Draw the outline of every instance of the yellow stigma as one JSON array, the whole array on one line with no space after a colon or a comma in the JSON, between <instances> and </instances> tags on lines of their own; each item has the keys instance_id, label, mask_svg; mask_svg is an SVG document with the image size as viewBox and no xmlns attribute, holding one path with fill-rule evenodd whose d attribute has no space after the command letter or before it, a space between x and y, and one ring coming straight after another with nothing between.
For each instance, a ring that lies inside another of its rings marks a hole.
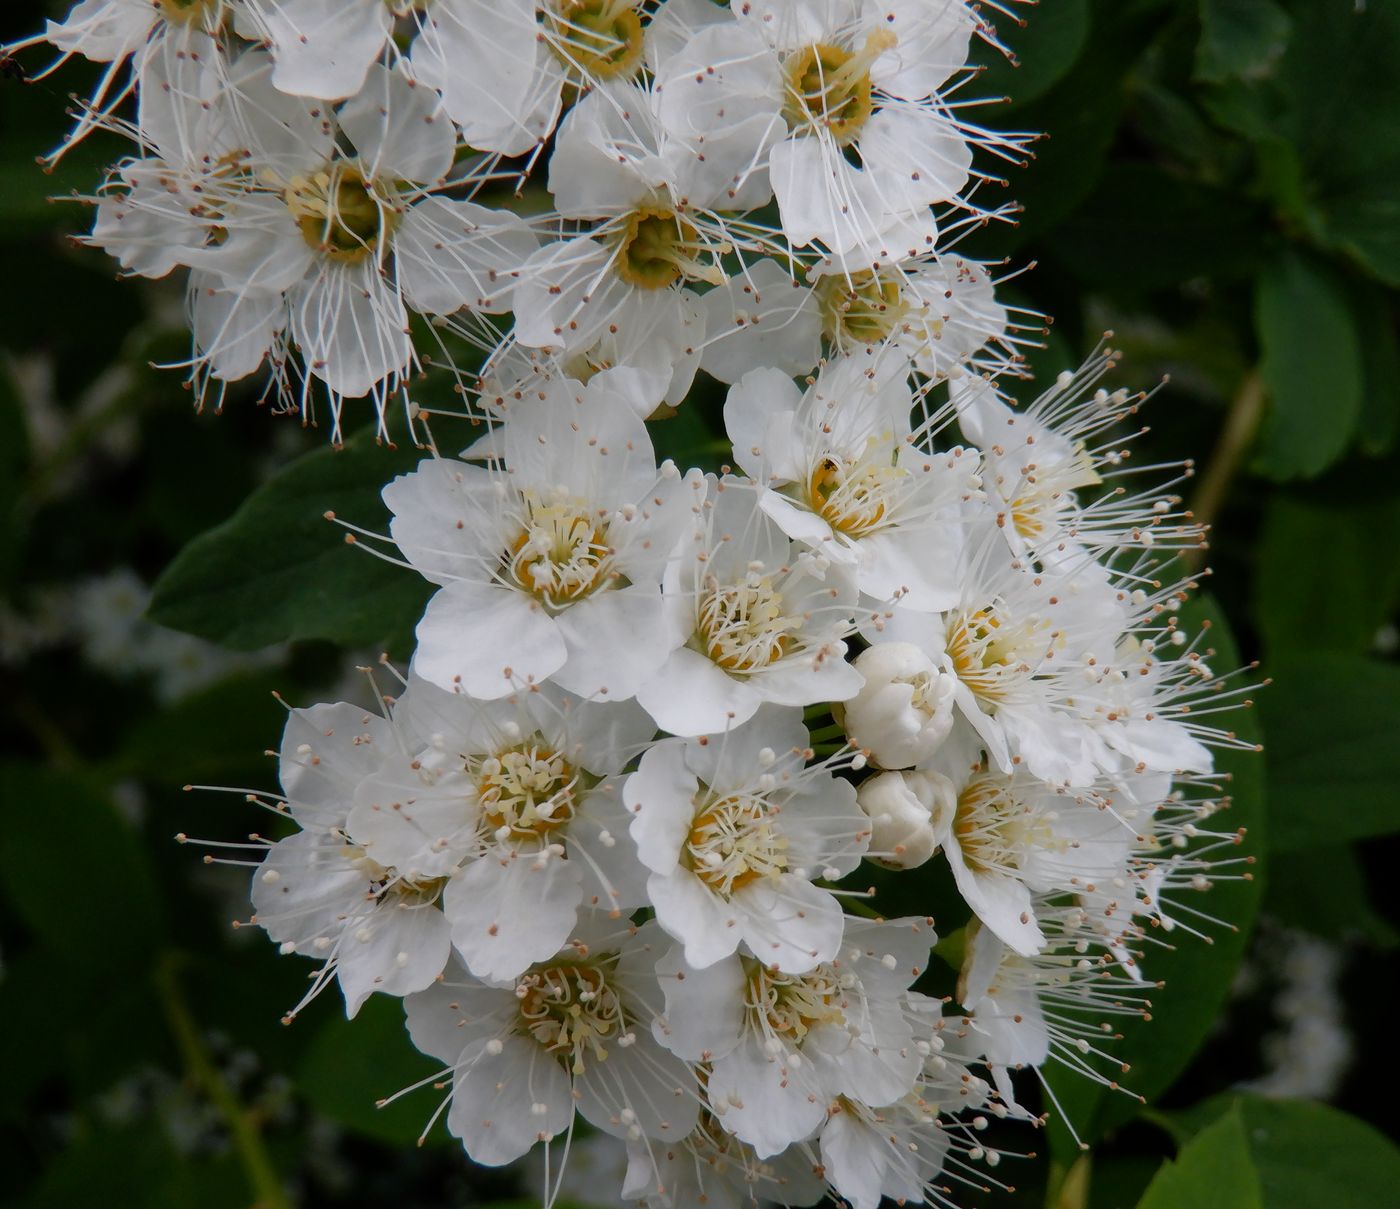
<instances>
[{"instance_id":1,"label":"yellow stigma","mask_svg":"<svg viewBox=\"0 0 1400 1209\"><path fill-rule=\"evenodd\" d=\"M283 195L307 245L336 262L349 264L358 263L376 252L399 218L397 210L377 193L354 166L338 162L319 172L293 178Z\"/></svg>"},{"instance_id":2,"label":"yellow stigma","mask_svg":"<svg viewBox=\"0 0 1400 1209\"><path fill-rule=\"evenodd\" d=\"M644 45L642 20L632 0L559 0L545 18L548 41L556 57L565 65L574 83L633 76L641 65Z\"/></svg>"},{"instance_id":3,"label":"yellow stigma","mask_svg":"<svg viewBox=\"0 0 1400 1209\"><path fill-rule=\"evenodd\" d=\"M872 86L869 71L874 61L898 41L892 30L872 31L861 50L849 51L828 43L814 44L792 54L784 65L785 101L783 114L790 128L797 133L816 133L824 129L842 147L854 141L873 111Z\"/></svg>"},{"instance_id":4,"label":"yellow stigma","mask_svg":"<svg viewBox=\"0 0 1400 1209\"><path fill-rule=\"evenodd\" d=\"M527 494L521 529L503 557L503 568L507 579L551 609L560 609L585 598L619 578L612 568L612 550L607 541L606 526L600 524L581 501L565 501L547 504Z\"/></svg>"},{"instance_id":5,"label":"yellow stigma","mask_svg":"<svg viewBox=\"0 0 1400 1209\"><path fill-rule=\"evenodd\" d=\"M618 275L629 284L648 289L664 288L682 279L706 281L718 285L724 278L719 266L702 258L715 256L729 250L727 245L708 246L700 241L695 227L680 218L670 209L648 206L639 208L629 215L617 238L618 249L614 264Z\"/></svg>"}]
</instances>

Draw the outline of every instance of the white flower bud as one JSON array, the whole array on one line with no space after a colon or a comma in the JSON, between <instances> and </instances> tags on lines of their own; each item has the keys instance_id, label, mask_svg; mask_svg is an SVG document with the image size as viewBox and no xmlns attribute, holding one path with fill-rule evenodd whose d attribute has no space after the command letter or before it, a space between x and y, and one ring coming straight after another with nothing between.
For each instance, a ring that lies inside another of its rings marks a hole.
<instances>
[{"instance_id":1,"label":"white flower bud","mask_svg":"<svg viewBox=\"0 0 1400 1209\"><path fill-rule=\"evenodd\" d=\"M938 849L933 820L937 815L953 808L955 793L952 783L941 774L921 771L902 772L894 771L879 774L864 781L857 791L858 804L871 820L870 859L891 868L906 869L916 867L928 861Z\"/></svg>"},{"instance_id":2,"label":"white flower bud","mask_svg":"<svg viewBox=\"0 0 1400 1209\"><path fill-rule=\"evenodd\" d=\"M873 763L889 769L908 768L927 758L940 747L953 725L955 676L940 671L923 651L909 643L893 642L871 646L853 661L866 680L859 694L844 705L844 725L854 745L868 752Z\"/></svg>"}]
</instances>

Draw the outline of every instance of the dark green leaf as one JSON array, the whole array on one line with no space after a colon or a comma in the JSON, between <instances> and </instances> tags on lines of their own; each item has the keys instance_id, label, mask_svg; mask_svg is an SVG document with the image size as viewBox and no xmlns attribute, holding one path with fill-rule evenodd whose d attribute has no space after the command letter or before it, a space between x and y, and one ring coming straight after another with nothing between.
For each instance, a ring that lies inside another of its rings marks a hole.
<instances>
[{"instance_id":1,"label":"dark green leaf","mask_svg":"<svg viewBox=\"0 0 1400 1209\"><path fill-rule=\"evenodd\" d=\"M1361 406L1362 384L1361 350L1348 300L1331 271L1291 253L1268 267L1259 279L1255 302L1255 320L1262 351L1262 373L1271 399L1258 457L1258 469L1276 481L1315 476L1332 464L1352 441Z\"/></svg>"},{"instance_id":2,"label":"dark green leaf","mask_svg":"<svg viewBox=\"0 0 1400 1209\"><path fill-rule=\"evenodd\" d=\"M133 977L159 944L164 929L154 880L138 839L107 800L79 777L23 763L0 764L0 798L5 816L0 831L0 887L15 912L48 947Z\"/></svg>"},{"instance_id":3,"label":"dark green leaf","mask_svg":"<svg viewBox=\"0 0 1400 1209\"><path fill-rule=\"evenodd\" d=\"M1346 846L1322 847L1311 845L1304 849L1271 853L1263 910L1273 919L1323 938L1345 940L1358 937L1374 946L1390 949L1400 945L1400 933L1373 908L1366 874L1353 848ZM1317 893L1318 886L1326 886L1326 894Z\"/></svg>"},{"instance_id":4,"label":"dark green leaf","mask_svg":"<svg viewBox=\"0 0 1400 1209\"><path fill-rule=\"evenodd\" d=\"M381 995L372 995L354 1020L336 1019L323 1026L310 1043L296 1076L299 1087L316 1108L338 1123L366 1135L397 1145L410 1145L417 1140L446 1092L427 1087L379 1109L376 1102L441 1071L441 1063L416 1052L405 1030L402 1001ZM446 1141L446 1131L439 1125L427 1140Z\"/></svg>"},{"instance_id":5,"label":"dark green leaf","mask_svg":"<svg viewBox=\"0 0 1400 1209\"><path fill-rule=\"evenodd\" d=\"M1359 655L1371 649L1377 629L1390 617L1400 590L1400 500L1385 500L1364 508L1343 499L1337 506L1278 492L1271 498L1266 512L1255 587L1255 614L1270 658L1316 651L1338 651Z\"/></svg>"},{"instance_id":6,"label":"dark green leaf","mask_svg":"<svg viewBox=\"0 0 1400 1209\"><path fill-rule=\"evenodd\" d=\"M1212 82L1219 82L1231 77L1260 75L1269 70L1282 54L1287 44L1291 23L1287 14L1270 0L1201 0L1201 36L1196 62L1198 78Z\"/></svg>"},{"instance_id":7,"label":"dark green leaf","mask_svg":"<svg viewBox=\"0 0 1400 1209\"><path fill-rule=\"evenodd\" d=\"M1139 1209L1258 1209L1262 1205L1259 1176L1252 1162L1243 1124L1238 1111L1231 1111L1193 1137L1181 1150L1176 1160L1166 1162L1151 1183L1139 1204Z\"/></svg>"},{"instance_id":8,"label":"dark green leaf","mask_svg":"<svg viewBox=\"0 0 1400 1209\"><path fill-rule=\"evenodd\" d=\"M1397 338L1397 322L1391 295L1381 287L1369 285L1363 288L1359 282L1353 284L1353 302L1357 328L1361 340L1364 372L1364 394L1358 426L1359 442L1363 452L1373 457L1391 450L1400 429L1400 342Z\"/></svg>"},{"instance_id":9,"label":"dark green leaf","mask_svg":"<svg viewBox=\"0 0 1400 1209\"><path fill-rule=\"evenodd\" d=\"M1393 1202L1400 1183L1400 1149L1371 1126L1331 1107L1313 1102L1269 1099L1257 1096L1222 1095L1183 1113L1168 1114L1163 1121L1177 1137L1189 1139L1182 1154L1221 1122L1237 1117L1243 1122L1245 1142L1258 1177L1261 1209L1373 1209Z\"/></svg>"},{"instance_id":10,"label":"dark green leaf","mask_svg":"<svg viewBox=\"0 0 1400 1209\"><path fill-rule=\"evenodd\" d=\"M1088 0L1056 0L1053 5L1046 4L1018 11L1020 25L1005 19L997 23L997 31L1000 40L1014 57L1009 59L990 46L978 44L971 60L985 69L974 86L977 96L1006 96L1014 106L1040 97L1071 68L1085 43L1089 27Z\"/></svg>"},{"instance_id":11,"label":"dark green leaf","mask_svg":"<svg viewBox=\"0 0 1400 1209\"><path fill-rule=\"evenodd\" d=\"M1273 684L1259 695L1268 736L1267 761L1271 816L1270 845L1280 851L1332 845L1400 829L1400 799L1394 790L1400 779L1400 667L1363 658L1338 655L1294 658L1273 666Z\"/></svg>"},{"instance_id":12,"label":"dark green leaf","mask_svg":"<svg viewBox=\"0 0 1400 1209\"><path fill-rule=\"evenodd\" d=\"M347 521L382 530L387 515L378 495L392 477L411 469L425 456L406 444L385 448L366 430L339 450L328 446L301 457L254 492L229 520L195 540L181 552L157 583L148 615L156 622L239 649L252 649L285 640L323 638L354 646L379 644L417 623L429 594L429 586L416 572L388 564L346 544L341 530L323 516L328 510Z\"/></svg>"},{"instance_id":13,"label":"dark green leaf","mask_svg":"<svg viewBox=\"0 0 1400 1209\"><path fill-rule=\"evenodd\" d=\"M1106 170L1096 189L1075 214L1049 235L1050 246L1067 271L1094 286L1135 293L1177 286L1196 278L1224 279L1251 271L1263 253L1261 217L1255 208L1220 190L1177 178L1151 165L1122 163Z\"/></svg>"},{"instance_id":14,"label":"dark green leaf","mask_svg":"<svg viewBox=\"0 0 1400 1209\"><path fill-rule=\"evenodd\" d=\"M1247 942L1262 891L1265 816L1263 757L1256 752L1224 749L1216 753L1216 769L1229 779L1230 810L1216 818L1219 829L1246 829L1245 842L1229 856L1249 855L1255 862L1248 880L1217 880L1198 908L1225 922L1225 927L1204 925L1207 941L1177 931L1155 938L1164 943L1147 946L1143 974L1166 985L1153 990L1151 1020L1123 1017L1122 1039L1110 1051L1130 1067L1120 1081L1133 1094L1126 1095L1052 1064L1045 1073L1067 1117L1084 1142L1091 1143L1138 1111L1138 1095L1150 1101L1166 1090L1183 1070L1216 1023ZM1222 612L1208 596L1182 609L1187 633L1208 620L1210 661L1219 672L1238 666L1240 657ZM1230 727L1246 744L1259 741L1259 725L1255 710L1243 709L1212 719L1217 725ZM1051 1117L1050 1136L1055 1151L1069 1159L1078 1149L1057 1113Z\"/></svg>"}]
</instances>

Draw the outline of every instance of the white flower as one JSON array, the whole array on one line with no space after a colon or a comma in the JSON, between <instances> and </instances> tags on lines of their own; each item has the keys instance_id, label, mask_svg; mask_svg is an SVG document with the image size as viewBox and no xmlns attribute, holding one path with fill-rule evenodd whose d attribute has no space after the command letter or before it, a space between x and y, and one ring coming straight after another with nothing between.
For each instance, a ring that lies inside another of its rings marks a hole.
<instances>
[{"instance_id":1,"label":"white flower","mask_svg":"<svg viewBox=\"0 0 1400 1209\"><path fill-rule=\"evenodd\" d=\"M984 265L951 254L929 256L910 263L868 266L847 258L824 257L814 269L814 296L818 304L823 330L832 348L843 353L888 341L903 349L920 373L935 381L961 377L971 366L986 374L1010 370L1015 344L1008 332L1009 319L1006 307L997 301L991 277Z\"/></svg>"},{"instance_id":2,"label":"white flower","mask_svg":"<svg viewBox=\"0 0 1400 1209\"><path fill-rule=\"evenodd\" d=\"M936 1179L942 1170L951 1142L935 1110L931 1112L918 1095L912 1094L896 1105L875 1109L846 1098L836 1100L820 1136L820 1152L823 1169L833 1189L853 1209L878 1209L886 1196L900 1203L936 1203Z\"/></svg>"},{"instance_id":3,"label":"white flower","mask_svg":"<svg viewBox=\"0 0 1400 1209\"><path fill-rule=\"evenodd\" d=\"M768 367L794 376L805 375L816 365L821 353L821 320L816 297L777 262L766 257L743 265L742 269L702 295L700 305L706 317L706 335L700 367L723 383L733 384L752 368Z\"/></svg>"},{"instance_id":4,"label":"white flower","mask_svg":"<svg viewBox=\"0 0 1400 1209\"><path fill-rule=\"evenodd\" d=\"M661 573L685 522L692 497L704 488L698 478L683 479L669 462L658 473L646 427L629 403L596 380L585 386L558 381L514 405L500 430L487 438L500 455L487 466L434 458L385 487L393 540L415 568L439 587L417 629L416 672L442 687L490 701L547 678L583 698L627 699L679 643L662 611Z\"/></svg>"},{"instance_id":5,"label":"white flower","mask_svg":"<svg viewBox=\"0 0 1400 1209\"><path fill-rule=\"evenodd\" d=\"M447 1064L453 1079L447 1122L475 1162L498 1166L523 1156L534 1144L570 1129L575 1110L602 1132L633 1141L646 1137L673 1144L691 1133L697 1122L698 1087L692 1069L657 1045L650 1031L660 1007L653 941L660 935L653 924L639 929L585 916L560 953L530 967L506 986L487 986L457 970L407 1001L408 1028L416 1046Z\"/></svg>"},{"instance_id":6,"label":"white flower","mask_svg":"<svg viewBox=\"0 0 1400 1209\"><path fill-rule=\"evenodd\" d=\"M651 738L655 727L635 703L600 704L577 701L549 688L490 703L447 692L413 678L392 713L404 755L358 785L345 829L356 846L377 863L396 868L414 882L445 878L441 902L457 952L475 976L491 980L507 979L558 951L571 934L581 906L617 915L644 903L642 872L624 833L628 822L616 775Z\"/></svg>"},{"instance_id":7,"label":"white flower","mask_svg":"<svg viewBox=\"0 0 1400 1209\"><path fill-rule=\"evenodd\" d=\"M858 803L872 823L868 858L895 870L915 868L930 860L939 847L933 821L935 814L953 793L952 784L939 773L923 771L879 773L862 781L857 792Z\"/></svg>"},{"instance_id":8,"label":"white flower","mask_svg":"<svg viewBox=\"0 0 1400 1209\"><path fill-rule=\"evenodd\" d=\"M700 145L669 136L656 124L653 93L639 85L619 83L597 88L577 104L562 124L550 162L549 184L560 219L590 224L542 247L525 266L517 292L515 339L528 346L553 348L570 357L590 347L603 332L618 333L643 323L650 312L695 306L687 284L724 281L719 259L740 244L754 245L745 228L721 217L715 211L745 208L746 177L754 155L742 128Z\"/></svg>"},{"instance_id":9,"label":"white flower","mask_svg":"<svg viewBox=\"0 0 1400 1209\"><path fill-rule=\"evenodd\" d=\"M661 927L683 943L687 964L700 969L734 953L741 943L767 967L801 974L836 956L842 937L843 915L836 897L812 882L842 877L856 868L869 837L868 821L857 806L854 787L821 766L807 768L809 736L798 711L766 705L746 724L728 732L690 740L663 739L648 750L623 789L639 860L651 871L646 890Z\"/></svg>"},{"instance_id":10,"label":"white flower","mask_svg":"<svg viewBox=\"0 0 1400 1209\"><path fill-rule=\"evenodd\" d=\"M962 598L941 617L896 606L878 619L868 636L877 641L910 642L924 650L942 669L956 677L955 698L958 710L995 766L1007 773L1020 762L1035 776L1060 784L1089 785L1104 768L1098 761L1092 720L1079 701L1104 666L1111 666L1114 648L1132 613L1127 597L1099 577L1038 573L1012 561L999 534L981 532L971 537L956 576Z\"/></svg>"},{"instance_id":11,"label":"white flower","mask_svg":"<svg viewBox=\"0 0 1400 1209\"><path fill-rule=\"evenodd\" d=\"M797 246L819 241L836 254L866 247L871 255L898 258L931 249L936 234L929 203L953 199L966 184L971 155L968 139L976 136L953 118L936 92L964 63L974 19L965 6L936 0L891 6L860 0L815 5L795 0L741 5L732 23L711 24L700 30L658 73L662 121L685 138L724 129L736 120L763 121L767 158L786 236ZM860 168L845 158L848 148L859 154Z\"/></svg>"},{"instance_id":12,"label":"white flower","mask_svg":"<svg viewBox=\"0 0 1400 1209\"><path fill-rule=\"evenodd\" d=\"M657 967L665 993L665 1014L655 1025L658 1037L674 1054L712 1064L707 1088L710 1107L722 1125L766 1158L813 1133L825 1120L830 1102L841 1095L874 1107L892 1104L912 1090L922 1059L914 1043L919 998L907 989L922 971L935 936L925 920L902 920L879 924L848 918L840 956L803 975L788 975L766 969L756 960L735 955L699 971L685 965L678 946Z\"/></svg>"},{"instance_id":13,"label":"white flower","mask_svg":"<svg viewBox=\"0 0 1400 1209\"><path fill-rule=\"evenodd\" d=\"M939 669L924 651L909 643L878 643L860 654L852 663L866 680L860 692L840 707L843 723L853 745L863 750L876 765L888 769L908 768L925 762L941 745L953 727L955 677Z\"/></svg>"},{"instance_id":14,"label":"white flower","mask_svg":"<svg viewBox=\"0 0 1400 1209\"><path fill-rule=\"evenodd\" d=\"M448 923L436 904L442 888L442 879L414 878L378 863L351 842L344 828L358 787L402 754L390 721L343 703L291 711L283 738L280 770L287 811L303 829L274 844L252 878L253 918L286 953L295 952L326 963L307 997L309 1001L332 975L339 981L351 1017L374 990L401 996L428 986L442 971L451 951Z\"/></svg>"},{"instance_id":15,"label":"white flower","mask_svg":"<svg viewBox=\"0 0 1400 1209\"><path fill-rule=\"evenodd\" d=\"M988 502L1014 554L1080 572L1091 557L1106 565L1125 550L1198 548L1204 544L1204 531L1181 512L1181 497L1172 491L1191 471L1182 465L1176 478L1144 489L1130 489L1119 482L1142 470L1130 464L1131 452L1118 428L1136 413L1145 396L1120 389L1109 392L1097 384L1114 364L1114 353L1105 349L1074 372L1066 372L1022 412L1012 411L989 381L971 377L951 393L962 431L983 449ZM1080 495L1103 487L1088 499Z\"/></svg>"},{"instance_id":16,"label":"white flower","mask_svg":"<svg viewBox=\"0 0 1400 1209\"><path fill-rule=\"evenodd\" d=\"M663 729L678 735L698 735L745 723L766 700L787 706L847 699L860 689L861 677L845 660L845 637L853 630L856 588L842 568L790 542L774 522L760 510L753 485L728 479L710 482L710 492L698 508L694 536L684 542L666 572L666 605L674 640L668 657L640 687L637 698Z\"/></svg>"},{"instance_id":17,"label":"white flower","mask_svg":"<svg viewBox=\"0 0 1400 1209\"><path fill-rule=\"evenodd\" d=\"M1139 832L1120 811L1111 787L1079 793L1061 791L1021 771L1009 775L984 770L962 775L935 818L935 830L960 892L983 923L1005 944L1023 956L1038 952L1046 942L1035 916L1034 895L1088 891L1123 880Z\"/></svg>"},{"instance_id":18,"label":"white flower","mask_svg":"<svg viewBox=\"0 0 1400 1209\"><path fill-rule=\"evenodd\" d=\"M193 177L160 162L129 166L101 206L92 238L137 271L158 275L178 262L195 267L190 304L202 365L216 378L244 377L286 342L294 342L306 372L326 383L337 411L340 398L375 394L379 406L415 358L408 328L408 309L447 315L466 306L483 313L510 309L510 274L537 244L520 218L436 195L454 163L455 135L432 90L416 85L402 71L373 67L362 92L335 111L284 96L269 87L270 58L253 50L232 66L227 91L210 111L212 154ZM157 233L164 226L176 251L162 252Z\"/></svg>"},{"instance_id":19,"label":"white flower","mask_svg":"<svg viewBox=\"0 0 1400 1209\"><path fill-rule=\"evenodd\" d=\"M958 599L958 560L964 539L961 505L976 495L977 455L960 447L946 453L927 454L919 447L929 425L913 426L914 396L908 381L909 361L899 349L884 346L827 362L805 394L781 371L760 368L747 374L730 391L725 404L725 422L738 465L764 487L762 507L788 535L853 568L861 591L880 600L896 599L913 609L946 609Z\"/></svg>"}]
</instances>

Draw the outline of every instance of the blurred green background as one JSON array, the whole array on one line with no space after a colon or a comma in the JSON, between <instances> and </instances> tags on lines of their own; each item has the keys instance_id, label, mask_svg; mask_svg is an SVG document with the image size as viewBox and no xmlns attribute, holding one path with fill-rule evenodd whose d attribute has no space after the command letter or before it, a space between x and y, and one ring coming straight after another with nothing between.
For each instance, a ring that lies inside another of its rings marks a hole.
<instances>
[{"instance_id":1,"label":"blurred green background","mask_svg":"<svg viewBox=\"0 0 1400 1209\"><path fill-rule=\"evenodd\" d=\"M973 92L1013 98L975 113L990 126L1051 132L1006 190L1025 206L1019 224L976 231L960 250L1034 269L1005 286L1008 297L1054 316L1051 337L1030 359L1043 379L1073 364L1111 329L1125 385L1148 388L1169 376L1144 415L1143 461L1195 459L1187 498L1213 529L1209 589L1216 647L1261 662L1258 707L1230 724L1267 742L1266 755L1232 761L1258 879L1219 891L1204 907L1258 927L1174 954L1153 1029L1127 1039L1151 1108L1065 1089L1095 1153L1064 1180L1075 1154L1055 1132L1009 1140L1041 1157L1001 1167L1016 1193L957 1193L959 1203L1128 1209L1180 1143L1189 1150L1143 1203L1331 1209L1392 1203L1400 1162L1378 1135L1400 1132L1393 1055L1400 749L1400 344L1400 2L1389 0L1046 0L999 26L1024 67L995 60ZM324 432L270 412L251 385L231 390L223 414L194 414L179 371L151 368L188 355L179 283L115 280L113 262L69 239L87 222L84 206L47 197L92 191L121 144L94 136L46 176L33 161L59 143L69 99L93 78L75 63L38 82L0 74L0 510L0 703L5 751L0 766L0 1203L33 1209L335 1207L387 1201L406 1209L536 1203L516 1174L473 1170L444 1132L412 1145L435 1103L431 1091L379 1112L373 1102L425 1073L405 1042L397 1004L377 996L351 1028L327 994L289 1028L278 1019L303 993L306 967L230 921L247 915L245 869L204 863L175 833L235 841L264 824L239 794L182 793L185 783L270 788L283 713L271 690L298 704L366 690L352 666L403 648L421 588L342 546L318 515L326 505L374 526L376 487L414 457L360 440L331 454ZM664 453L713 449L715 390L656 432ZM261 487L239 520L186 556L153 610L172 630L142 619L150 588L191 540L226 521ZM66 5L10 0L0 15L0 41L26 36ZM1370 1123L1371 1130L1318 1108L1263 1103L1262 1095L1314 1098ZM1258 1188L1235 1193L1227 1173L1247 1150ZM48 62L42 48L19 56L32 75ZM1248 1085L1237 1117L1219 1114Z\"/></svg>"}]
</instances>

